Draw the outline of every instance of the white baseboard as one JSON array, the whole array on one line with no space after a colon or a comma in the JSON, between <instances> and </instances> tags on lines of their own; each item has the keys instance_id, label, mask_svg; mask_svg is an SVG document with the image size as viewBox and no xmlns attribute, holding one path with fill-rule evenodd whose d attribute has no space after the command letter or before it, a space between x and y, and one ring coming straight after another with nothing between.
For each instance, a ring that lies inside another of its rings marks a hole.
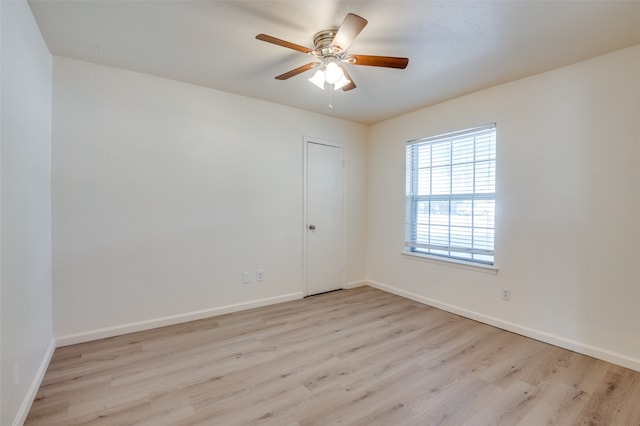
<instances>
[{"instance_id":1,"label":"white baseboard","mask_svg":"<svg viewBox=\"0 0 640 426\"><path fill-rule=\"evenodd\" d=\"M640 359L628 356L556 335L541 331L449 304L372 280L350 282L344 285L345 290L366 285L462 316L515 333L628 368L640 372ZM59 347L140 331L196 320L224 314L303 298L305 293L298 292L289 294L192 312L150 320L57 337L54 344ZM47 353L46 363L41 366L41 375L30 389L34 397L53 352L53 346ZM23 413L26 419L31 402L29 402ZM25 401L32 401L33 398L26 398Z\"/></svg>"},{"instance_id":2,"label":"white baseboard","mask_svg":"<svg viewBox=\"0 0 640 426\"><path fill-rule=\"evenodd\" d=\"M25 422L33 402L39 389L54 352L56 347L56 342L54 338L52 338L46 350L40 365L32 382L28 389L27 394L26 394L13 422L13 426L22 426Z\"/></svg>"},{"instance_id":3,"label":"white baseboard","mask_svg":"<svg viewBox=\"0 0 640 426\"><path fill-rule=\"evenodd\" d=\"M368 281L364 280L359 280L361 281L353 281L349 282L344 285L343 289L348 289L365 286L368 285Z\"/></svg>"},{"instance_id":4,"label":"white baseboard","mask_svg":"<svg viewBox=\"0 0 640 426\"><path fill-rule=\"evenodd\" d=\"M534 329L469 310L453 305L448 304L372 280L366 282L372 287L391 293L474 320L502 329L579 353L599 359L634 370L640 371L640 359L631 357L563 337Z\"/></svg>"},{"instance_id":5,"label":"white baseboard","mask_svg":"<svg viewBox=\"0 0 640 426\"><path fill-rule=\"evenodd\" d=\"M270 305L303 298L304 294L300 292L288 294L245 302L202 310L137 322L93 330L85 332L60 336L56 338L56 345L59 347L101 339L134 332L147 330L160 327L182 323L240 311L263 306Z\"/></svg>"}]
</instances>

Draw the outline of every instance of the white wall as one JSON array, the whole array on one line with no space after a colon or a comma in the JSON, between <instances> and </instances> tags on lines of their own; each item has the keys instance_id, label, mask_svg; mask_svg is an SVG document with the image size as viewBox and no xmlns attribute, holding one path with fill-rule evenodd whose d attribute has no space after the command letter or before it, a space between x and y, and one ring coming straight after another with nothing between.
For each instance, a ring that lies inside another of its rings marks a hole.
<instances>
[{"instance_id":1,"label":"white wall","mask_svg":"<svg viewBox=\"0 0 640 426\"><path fill-rule=\"evenodd\" d=\"M51 103L51 58L26 1L1 1L0 5L1 37L1 82L0 197L1 201L0 292L0 425L21 424L29 409L53 350L51 278L51 188L50 165Z\"/></svg>"},{"instance_id":2,"label":"white wall","mask_svg":"<svg viewBox=\"0 0 640 426\"><path fill-rule=\"evenodd\" d=\"M265 302L272 302L302 296L303 136L310 136L346 143L348 163L348 237L347 282L356 282L365 279L366 177L365 168L367 127L287 107L160 78L54 56L53 151L53 242L54 332L63 344L160 324L164 320L186 319ZM242 285L242 271L265 270L265 283Z\"/></svg>"},{"instance_id":3,"label":"white wall","mask_svg":"<svg viewBox=\"0 0 640 426\"><path fill-rule=\"evenodd\" d=\"M640 108L640 45L571 66L493 88L405 115L373 126L368 151L368 277L374 285L487 322L640 370L640 339L637 331L640 320L640 263L637 258L640 238L640 166L640 139L638 129ZM403 249L404 221L405 143L410 140L491 122L497 122L497 161L496 274L487 274L409 258L400 254ZM501 288L512 288L512 302L501 301Z\"/></svg>"}]
</instances>

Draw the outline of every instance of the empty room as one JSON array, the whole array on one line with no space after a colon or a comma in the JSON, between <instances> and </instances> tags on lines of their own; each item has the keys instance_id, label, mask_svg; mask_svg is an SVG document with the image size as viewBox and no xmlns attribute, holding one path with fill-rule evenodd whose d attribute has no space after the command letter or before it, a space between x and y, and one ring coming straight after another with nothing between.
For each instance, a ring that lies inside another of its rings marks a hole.
<instances>
[{"instance_id":1,"label":"empty room","mask_svg":"<svg viewBox=\"0 0 640 426\"><path fill-rule=\"evenodd\" d=\"M382 1L0 0L1 49L0 162L0 426L51 425L640 425L640 131L640 1Z\"/></svg>"}]
</instances>

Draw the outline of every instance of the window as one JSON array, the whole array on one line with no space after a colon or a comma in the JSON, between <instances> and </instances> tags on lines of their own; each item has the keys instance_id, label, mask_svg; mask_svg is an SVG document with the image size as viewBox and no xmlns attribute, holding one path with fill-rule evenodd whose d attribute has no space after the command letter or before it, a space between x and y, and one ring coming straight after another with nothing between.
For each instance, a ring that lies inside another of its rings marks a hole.
<instances>
[{"instance_id":1,"label":"window","mask_svg":"<svg viewBox=\"0 0 640 426\"><path fill-rule=\"evenodd\" d=\"M496 159L496 131L495 124L483 126L412 141L406 146L406 229L405 246L410 253L439 256L490 265L494 264L495 181Z\"/></svg>"}]
</instances>

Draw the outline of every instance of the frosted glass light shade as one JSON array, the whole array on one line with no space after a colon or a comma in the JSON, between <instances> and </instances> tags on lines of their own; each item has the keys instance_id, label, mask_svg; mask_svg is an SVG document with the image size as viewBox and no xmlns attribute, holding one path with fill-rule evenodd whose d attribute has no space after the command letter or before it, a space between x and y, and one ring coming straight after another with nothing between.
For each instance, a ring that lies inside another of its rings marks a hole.
<instances>
[{"instance_id":1,"label":"frosted glass light shade","mask_svg":"<svg viewBox=\"0 0 640 426\"><path fill-rule=\"evenodd\" d=\"M334 82L334 90L336 90L340 89L346 85L350 83L350 80L345 77L343 73L341 77L335 84Z\"/></svg>"},{"instance_id":2,"label":"frosted glass light shade","mask_svg":"<svg viewBox=\"0 0 640 426\"><path fill-rule=\"evenodd\" d=\"M342 69L334 62L330 62L326 65L325 74L325 78L327 83L331 84L335 84L343 78L344 76Z\"/></svg>"},{"instance_id":3,"label":"frosted glass light shade","mask_svg":"<svg viewBox=\"0 0 640 426\"><path fill-rule=\"evenodd\" d=\"M324 90L325 80L325 72L321 69L320 69L316 71L312 77L308 79L308 80L321 89Z\"/></svg>"}]
</instances>

